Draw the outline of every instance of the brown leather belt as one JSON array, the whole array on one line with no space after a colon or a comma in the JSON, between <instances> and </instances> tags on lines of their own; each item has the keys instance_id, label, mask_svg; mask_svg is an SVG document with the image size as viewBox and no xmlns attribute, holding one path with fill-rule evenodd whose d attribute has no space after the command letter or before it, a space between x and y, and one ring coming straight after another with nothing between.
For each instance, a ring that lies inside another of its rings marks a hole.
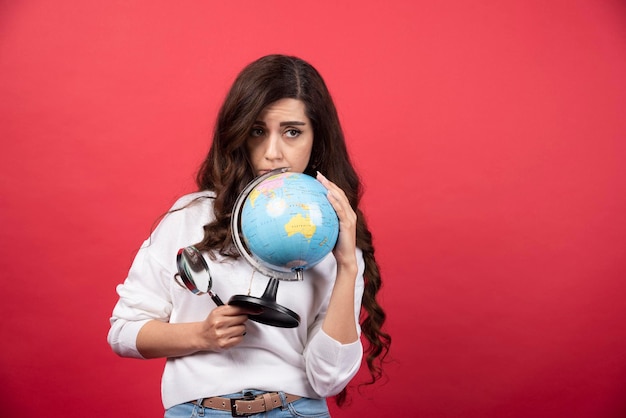
<instances>
[{"instance_id":1,"label":"brown leather belt","mask_svg":"<svg viewBox=\"0 0 626 418\"><path fill-rule=\"evenodd\" d=\"M275 408L282 406L282 402L280 396L277 392L271 392L258 395L251 395L235 398L215 397L207 398L202 401L202 406L209 408L231 412L233 417L241 417L269 411ZM289 394L285 394L285 398L287 403L293 402L301 398L300 396Z\"/></svg>"}]
</instances>

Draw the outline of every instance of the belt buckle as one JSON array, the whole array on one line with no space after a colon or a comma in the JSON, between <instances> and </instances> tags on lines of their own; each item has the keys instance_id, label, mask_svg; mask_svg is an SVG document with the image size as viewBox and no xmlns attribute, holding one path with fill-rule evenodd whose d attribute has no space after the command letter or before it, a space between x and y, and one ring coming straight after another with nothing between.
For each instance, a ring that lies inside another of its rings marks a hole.
<instances>
[{"instance_id":1,"label":"belt buckle","mask_svg":"<svg viewBox=\"0 0 626 418\"><path fill-rule=\"evenodd\" d=\"M231 398L230 397L231 415L234 417L246 417L248 416L253 415L257 412L246 413L246 412L239 413L237 410L236 405L236 401L251 401L255 399L255 395L250 392L245 392L243 397Z\"/></svg>"}]
</instances>

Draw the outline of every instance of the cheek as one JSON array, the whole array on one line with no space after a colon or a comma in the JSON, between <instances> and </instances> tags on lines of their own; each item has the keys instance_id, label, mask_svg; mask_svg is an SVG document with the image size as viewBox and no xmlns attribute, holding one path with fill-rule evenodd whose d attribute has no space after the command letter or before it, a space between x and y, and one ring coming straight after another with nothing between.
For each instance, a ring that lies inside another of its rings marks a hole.
<instances>
[{"instance_id":1,"label":"cheek","mask_svg":"<svg viewBox=\"0 0 626 418\"><path fill-rule=\"evenodd\" d=\"M312 149L310 146L307 150L307 152L305 154L304 161L305 159L305 164L309 164L308 163L311 158L312 153Z\"/></svg>"},{"instance_id":2,"label":"cheek","mask_svg":"<svg viewBox=\"0 0 626 418\"><path fill-rule=\"evenodd\" d=\"M248 142L247 142L245 147L248 158L253 161L258 158L258 155L260 151L260 146L250 141Z\"/></svg>"},{"instance_id":3,"label":"cheek","mask_svg":"<svg viewBox=\"0 0 626 418\"><path fill-rule=\"evenodd\" d=\"M304 171L306 168L310 160L312 151L312 143L308 144L301 149L298 155L298 162L301 170L299 171Z\"/></svg>"}]
</instances>

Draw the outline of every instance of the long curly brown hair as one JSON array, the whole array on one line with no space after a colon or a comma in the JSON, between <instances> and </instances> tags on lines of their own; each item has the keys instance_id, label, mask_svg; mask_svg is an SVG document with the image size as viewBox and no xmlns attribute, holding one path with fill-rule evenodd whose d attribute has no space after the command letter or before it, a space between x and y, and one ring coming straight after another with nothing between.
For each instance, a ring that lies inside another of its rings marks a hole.
<instances>
[{"instance_id":1,"label":"long curly brown hair","mask_svg":"<svg viewBox=\"0 0 626 418\"><path fill-rule=\"evenodd\" d=\"M386 316L376 297L381 285L379 267L375 259L371 234L359 206L362 190L360 180L350 161L336 109L325 82L315 68L303 60L296 57L281 55L268 55L257 60L245 67L235 80L218 114L211 147L197 175L197 184L200 190L211 190L215 192L214 209L215 221L204 226L204 238L197 246L202 250L213 250L231 258L240 256L232 241L230 225L232 209L239 194L248 183L254 179L255 173L248 159L245 144L256 118L266 106L280 99L289 98L301 100L305 105L306 113L312 124L314 141L311 156L305 172L314 176L318 170L345 192L358 217L356 244L362 251L365 264L365 284L360 322L363 335L367 341L366 360L371 377L370 384L382 377L382 363L389 350L392 338L381 329ZM336 396L336 403L342 406L346 397L346 388Z\"/></svg>"}]
</instances>

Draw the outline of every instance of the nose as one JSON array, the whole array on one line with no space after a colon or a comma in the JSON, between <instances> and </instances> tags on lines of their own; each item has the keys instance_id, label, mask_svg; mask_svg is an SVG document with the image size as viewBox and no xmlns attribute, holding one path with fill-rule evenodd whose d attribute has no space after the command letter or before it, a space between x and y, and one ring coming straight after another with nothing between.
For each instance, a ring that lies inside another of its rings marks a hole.
<instances>
[{"instance_id":1,"label":"nose","mask_svg":"<svg viewBox=\"0 0 626 418\"><path fill-rule=\"evenodd\" d=\"M269 161L278 161L282 160L283 156L282 151L280 134L273 133L269 136L266 142L266 146L264 151L264 158Z\"/></svg>"}]
</instances>

